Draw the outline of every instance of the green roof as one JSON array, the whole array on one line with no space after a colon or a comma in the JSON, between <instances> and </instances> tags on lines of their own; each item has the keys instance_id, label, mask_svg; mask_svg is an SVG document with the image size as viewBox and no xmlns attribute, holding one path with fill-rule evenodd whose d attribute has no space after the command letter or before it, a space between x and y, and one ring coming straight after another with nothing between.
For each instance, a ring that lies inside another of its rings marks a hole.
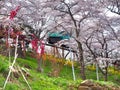
<instances>
[{"instance_id":1,"label":"green roof","mask_svg":"<svg viewBox=\"0 0 120 90\"><path fill-rule=\"evenodd\" d=\"M67 33L63 31L61 32L55 32L49 33L49 35L47 36L52 37L61 37L63 39L69 39L70 37L71 36Z\"/></svg>"}]
</instances>

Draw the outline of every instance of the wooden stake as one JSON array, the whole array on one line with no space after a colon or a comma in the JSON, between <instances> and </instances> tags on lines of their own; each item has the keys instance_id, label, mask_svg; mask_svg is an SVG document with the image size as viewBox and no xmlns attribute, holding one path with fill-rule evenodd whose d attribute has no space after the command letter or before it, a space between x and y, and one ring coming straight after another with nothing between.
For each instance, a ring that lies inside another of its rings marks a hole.
<instances>
[{"instance_id":1,"label":"wooden stake","mask_svg":"<svg viewBox=\"0 0 120 90\"><path fill-rule=\"evenodd\" d=\"M15 50L15 54L14 59L12 65L9 66L10 69L7 77L3 87L3 90L5 90L6 85L10 76L14 65L16 61L18 55L17 52L18 39L18 37L17 35L16 41Z\"/></svg>"}]
</instances>

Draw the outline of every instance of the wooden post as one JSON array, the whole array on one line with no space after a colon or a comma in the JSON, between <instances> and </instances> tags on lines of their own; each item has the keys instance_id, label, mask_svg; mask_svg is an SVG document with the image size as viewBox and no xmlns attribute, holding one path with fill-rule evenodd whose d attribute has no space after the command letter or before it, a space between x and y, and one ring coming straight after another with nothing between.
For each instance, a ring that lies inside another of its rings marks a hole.
<instances>
[{"instance_id":1,"label":"wooden post","mask_svg":"<svg viewBox=\"0 0 120 90\"><path fill-rule=\"evenodd\" d=\"M97 81L99 81L99 77L98 66L97 61L96 64L96 71Z\"/></svg>"},{"instance_id":2,"label":"wooden post","mask_svg":"<svg viewBox=\"0 0 120 90\"><path fill-rule=\"evenodd\" d=\"M73 56L70 48L70 54L71 58L70 58L72 62L72 69L73 79L75 82L76 78L75 76L74 65Z\"/></svg>"},{"instance_id":3,"label":"wooden post","mask_svg":"<svg viewBox=\"0 0 120 90\"><path fill-rule=\"evenodd\" d=\"M64 58L64 49L62 47L62 58Z\"/></svg>"}]
</instances>

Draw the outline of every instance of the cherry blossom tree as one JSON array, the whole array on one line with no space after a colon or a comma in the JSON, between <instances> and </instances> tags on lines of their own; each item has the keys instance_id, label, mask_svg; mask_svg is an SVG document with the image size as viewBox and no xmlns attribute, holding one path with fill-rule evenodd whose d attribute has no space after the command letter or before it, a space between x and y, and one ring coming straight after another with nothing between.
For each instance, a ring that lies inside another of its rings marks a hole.
<instances>
[{"instance_id":1,"label":"cherry blossom tree","mask_svg":"<svg viewBox=\"0 0 120 90\"><path fill-rule=\"evenodd\" d=\"M70 33L71 34L72 32L72 36L77 44L77 45L73 47L77 47L78 56L78 60L80 65L80 71L82 79L85 79L86 78L85 73L85 67L83 51L83 39L85 31L86 30L82 28L86 26L84 24L86 20L87 21L88 21L92 20L89 18L93 17L97 17L99 16L101 11L100 12L100 7L101 9L103 8L103 4L102 4L103 2L96 1L90 0L84 1L86 0L69 0L71 1L63 0L59 0L53 1L55 0L49 0L52 1L46 4L51 7L53 11L51 14L54 13L54 21L55 21L57 25L56 25L57 27L55 28L60 28L65 31ZM53 3L54 1L54 5Z\"/></svg>"},{"instance_id":2,"label":"cherry blossom tree","mask_svg":"<svg viewBox=\"0 0 120 90\"><path fill-rule=\"evenodd\" d=\"M24 31L27 38L27 35L31 35L37 38L37 40L41 40L45 37L46 33L52 28L50 28L52 23L50 19L50 15L47 13L50 12L49 8L46 8L43 4L47 2L45 0L41 1L37 0L38 1L28 0L23 1L19 0L18 1L12 0L4 0L4 7L1 7L0 11L0 15L3 15L5 18L6 19L2 18L6 21L5 22L9 21L8 22L10 21L8 20L10 15L11 10L12 10L18 6L20 7L20 9L13 21L11 23L12 25L19 26L20 26L22 30L23 29L22 31ZM38 66L40 71L42 70L40 64L41 66L41 64L38 59ZM3 21L2 19L1 24ZM37 58L40 59L42 58Z\"/></svg>"},{"instance_id":3,"label":"cherry blossom tree","mask_svg":"<svg viewBox=\"0 0 120 90\"><path fill-rule=\"evenodd\" d=\"M117 14L120 15L120 1L118 0L110 0L108 1L109 5L108 3L108 9L112 12Z\"/></svg>"},{"instance_id":4,"label":"cherry blossom tree","mask_svg":"<svg viewBox=\"0 0 120 90\"><path fill-rule=\"evenodd\" d=\"M120 31L114 29L113 25L110 21L109 23L105 21L106 17L103 17L104 13L104 11L107 7L110 8L111 6L110 2L107 2L110 0L33 0L8 0L4 0L4 7L1 7L0 11L0 15L4 15L4 16L8 17L11 10L17 6L20 6L20 9L16 16L14 20L14 24L20 25L24 30L27 34L33 34L39 39L44 39L48 32L56 31L56 32L60 31L64 31L70 34L76 44L72 46L73 49L77 51L79 64L80 66L80 74L82 78L82 79L86 79L85 72L85 65L84 52L86 48L90 49L88 50L95 59L99 56L108 57L108 51L112 50L112 48L109 49L108 46L111 47L108 43L112 41L108 40L110 39L110 34L111 36L113 32L116 36L112 36L111 39L118 39L119 41L119 36L118 32ZM116 19L111 19L107 20L113 21ZM95 52L95 48L99 51ZM111 31L109 31L105 29L109 29ZM86 47L84 44L85 41ZM98 46L100 48L96 48ZM119 0L114 0L117 1Z\"/></svg>"},{"instance_id":5,"label":"cherry blossom tree","mask_svg":"<svg viewBox=\"0 0 120 90\"><path fill-rule=\"evenodd\" d=\"M9 16L10 11L16 7L16 6L20 6L20 10L17 14L16 19L15 17L14 22L21 25L27 33L27 34L31 33L35 34L38 38L43 38L44 36L46 34L41 32L44 32L42 31L47 32L47 28L51 26L50 25L53 23L50 20L50 15L47 13L50 12L49 8L45 8L44 3L46 2L45 0L39 1L40 0L35 1L29 0L24 1L18 0L19 1L11 0L5 0L5 2L4 7L1 8L1 12L0 14L3 15ZM26 26L29 29L25 29ZM41 36L41 33L44 34L44 35Z\"/></svg>"},{"instance_id":6,"label":"cherry blossom tree","mask_svg":"<svg viewBox=\"0 0 120 90\"><path fill-rule=\"evenodd\" d=\"M119 46L119 41L118 43L117 39L114 38L114 34L112 37L112 31L107 20L103 18L98 19L96 22L95 20L95 24L96 24L98 25L89 26L88 31L90 33L86 33L85 36L87 37L84 37L84 42L86 46L87 47L83 49L85 49L88 54L89 52L88 56L89 54L94 61L91 61L93 62L91 63L96 62L99 67L99 69L104 76L105 81L107 81L108 77L108 68L109 64L111 64L112 63L110 59L111 59L115 58L110 54L112 53L116 50L118 50ZM99 59L99 60L96 58L103 58L104 60ZM102 63L104 63L104 65L103 64L101 68L100 64ZM104 69L102 69L103 67L104 66ZM114 42L114 47L113 45ZM103 62L100 62L101 61Z\"/></svg>"}]
</instances>

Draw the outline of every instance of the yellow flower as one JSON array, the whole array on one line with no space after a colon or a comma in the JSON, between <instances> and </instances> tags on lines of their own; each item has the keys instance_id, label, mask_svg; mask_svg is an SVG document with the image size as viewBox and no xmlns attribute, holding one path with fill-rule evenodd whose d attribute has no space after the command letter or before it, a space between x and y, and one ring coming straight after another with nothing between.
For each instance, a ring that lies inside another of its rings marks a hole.
<instances>
[{"instance_id":1,"label":"yellow flower","mask_svg":"<svg viewBox=\"0 0 120 90\"><path fill-rule=\"evenodd\" d=\"M69 60L66 60L65 63L65 65L72 66L73 61Z\"/></svg>"}]
</instances>

